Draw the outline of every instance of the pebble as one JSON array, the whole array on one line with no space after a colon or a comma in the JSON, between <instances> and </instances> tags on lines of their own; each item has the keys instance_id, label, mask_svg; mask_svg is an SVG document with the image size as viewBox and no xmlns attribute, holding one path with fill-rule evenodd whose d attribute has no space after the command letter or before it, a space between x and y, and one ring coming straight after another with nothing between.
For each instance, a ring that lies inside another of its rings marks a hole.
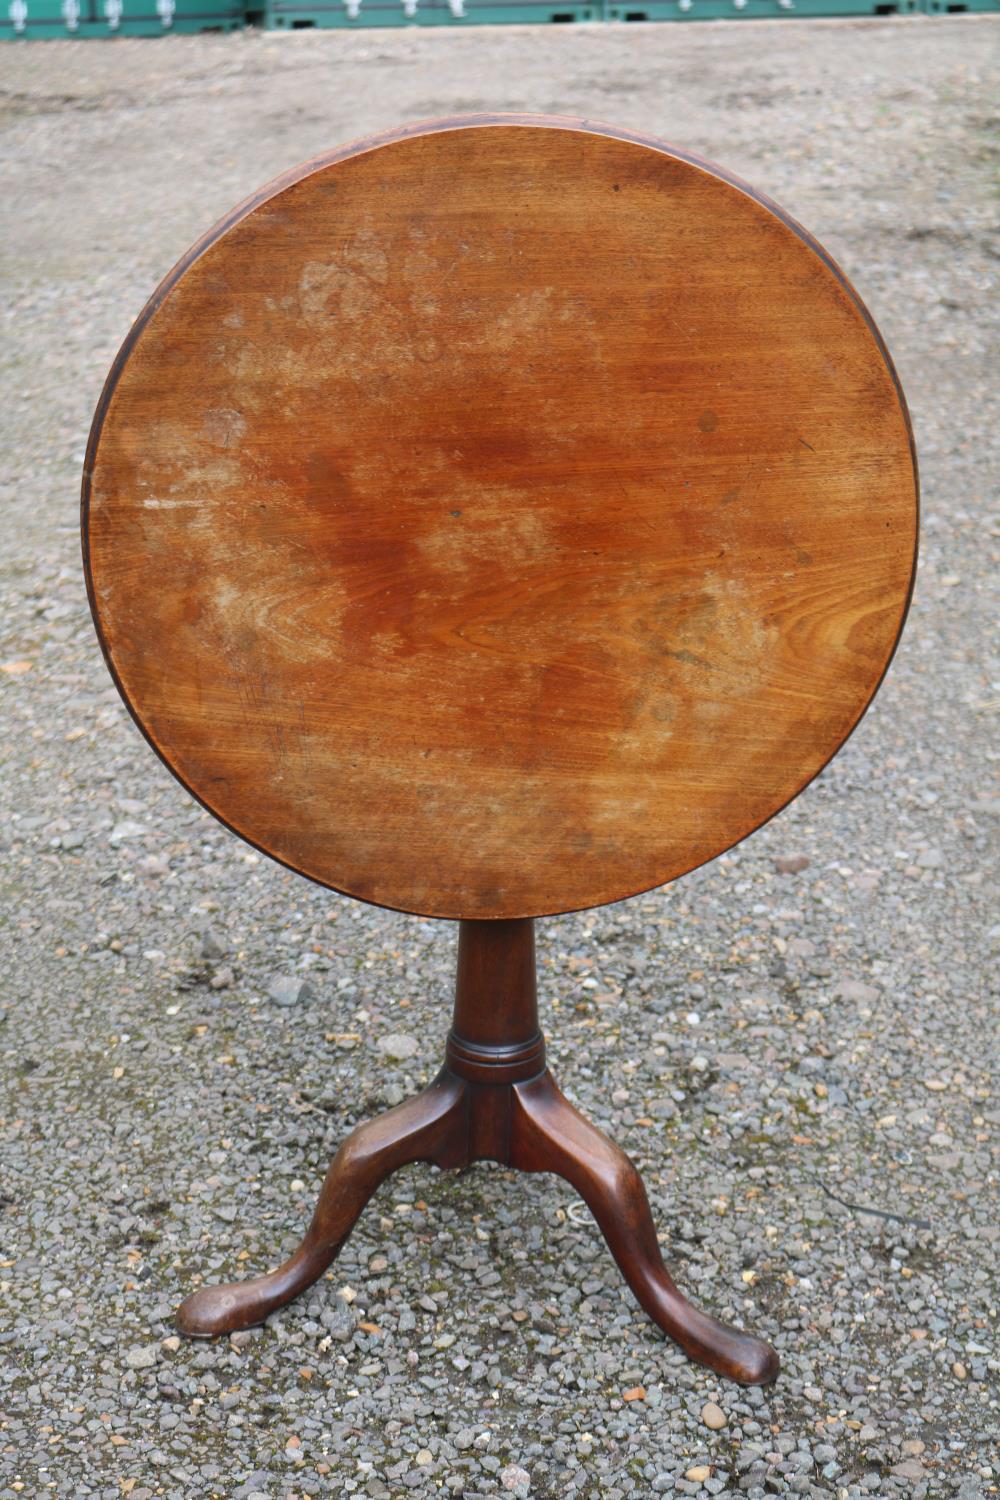
<instances>
[{"instance_id":1,"label":"pebble","mask_svg":"<svg viewBox=\"0 0 1000 1500\"><path fill-rule=\"evenodd\" d=\"M353 1336L357 1321L356 1315L347 1303L338 1297L323 1314L323 1325L332 1340L339 1343L347 1343Z\"/></svg>"},{"instance_id":2,"label":"pebble","mask_svg":"<svg viewBox=\"0 0 1000 1500\"><path fill-rule=\"evenodd\" d=\"M839 982L836 986L834 991L835 997L844 1000L860 1005L872 1005L878 1001L881 992L872 985L858 980L847 979Z\"/></svg>"},{"instance_id":3,"label":"pebble","mask_svg":"<svg viewBox=\"0 0 1000 1500\"><path fill-rule=\"evenodd\" d=\"M316 996L315 990L308 980L294 976L278 975L271 980L267 990L268 995L273 1002L282 1007L288 1007L314 1000Z\"/></svg>"},{"instance_id":4,"label":"pebble","mask_svg":"<svg viewBox=\"0 0 1000 1500\"><path fill-rule=\"evenodd\" d=\"M693 1465L685 1471L685 1478L690 1481L696 1483L704 1483L711 1475L711 1468L707 1465Z\"/></svg>"},{"instance_id":5,"label":"pebble","mask_svg":"<svg viewBox=\"0 0 1000 1500\"><path fill-rule=\"evenodd\" d=\"M710 1401L703 1406L701 1412L701 1421L712 1430L722 1430L727 1424L728 1418L722 1409L715 1403Z\"/></svg>"},{"instance_id":6,"label":"pebble","mask_svg":"<svg viewBox=\"0 0 1000 1500\"><path fill-rule=\"evenodd\" d=\"M391 1033L378 1038L377 1043L378 1048L386 1055L395 1060L405 1060L413 1057L419 1052L419 1044L417 1038L412 1035L404 1033Z\"/></svg>"},{"instance_id":7,"label":"pebble","mask_svg":"<svg viewBox=\"0 0 1000 1500\"><path fill-rule=\"evenodd\" d=\"M115 824L109 836L109 842L113 845L143 837L148 831L146 826L135 821L126 819Z\"/></svg>"},{"instance_id":8,"label":"pebble","mask_svg":"<svg viewBox=\"0 0 1000 1500\"><path fill-rule=\"evenodd\" d=\"M199 956L205 960L216 960L224 957L227 951L227 946L224 940L216 930L210 927L202 930L199 946Z\"/></svg>"},{"instance_id":9,"label":"pebble","mask_svg":"<svg viewBox=\"0 0 1000 1500\"><path fill-rule=\"evenodd\" d=\"M152 1344L135 1346L127 1352L125 1358L126 1364L133 1369L141 1369L150 1368L156 1365L158 1357L157 1345Z\"/></svg>"},{"instance_id":10,"label":"pebble","mask_svg":"<svg viewBox=\"0 0 1000 1500\"><path fill-rule=\"evenodd\" d=\"M924 1477L924 1468L917 1459L907 1459L893 1466L890 1472L897 1477L912 1480L917 1480Z\"/></svg>"}]
</instances>

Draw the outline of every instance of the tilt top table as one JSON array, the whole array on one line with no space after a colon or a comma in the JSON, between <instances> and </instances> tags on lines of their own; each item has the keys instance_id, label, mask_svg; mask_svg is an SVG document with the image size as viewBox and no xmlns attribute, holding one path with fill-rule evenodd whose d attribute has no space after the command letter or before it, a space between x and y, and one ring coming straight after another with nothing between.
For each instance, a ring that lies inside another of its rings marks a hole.
<instances>
[{"instance_id":1,"label":"tilt top table","mask_svg":"<svg viewBox=\"0 0 1000 1500\"><path fill-rule=\"evenodd\" d=\"M386 1174L418 1158L454 1168L480 1158L562 1175L588 1204L640 1304L695 1359L748 1384L775 1377L775 1351L687 1304L663 1266L645 1192L634 1164L566 1101L546 1069L535 996L533 918L618 900L677 878L741 840L795 796L839 748L873 697L903 626L915 561L917 477L905 404L889 357L867 310L823 249L779 209L722 170L659 142L579 120L479 115L404 129L321 156L275 180L213 228L172 270L133 326L101 396L88 451L83 494L84 553L92 605L107 663L140 729L179 780L230 829L300 874L366 902L460 922L457 992L444 1067L428 1090L354 1131L335 1156L304 1243L284 1266L252 1281L197 1290L177 1312L180 1330L201 1337L256 1324L323 1273Z\"/></svg>"}]
</instances>

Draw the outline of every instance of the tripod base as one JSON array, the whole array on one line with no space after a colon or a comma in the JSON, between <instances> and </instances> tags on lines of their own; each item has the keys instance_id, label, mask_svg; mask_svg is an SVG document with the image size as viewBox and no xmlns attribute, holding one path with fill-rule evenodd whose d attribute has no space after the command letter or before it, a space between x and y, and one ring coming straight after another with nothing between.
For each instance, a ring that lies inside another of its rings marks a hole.
<instances>
[{"instance_id":1,"label":"tripod base","mask_svg":"<svg viewBox=\"0 0 1000 1500\"><path fill-rule=\"evenodd\" d=\"M428 1089L358 1128L344 1141L331 1164L308 1232L295 1254L274 1272L249 1281L202 1288L186 1299L176 1314L177 1328L187 1336L204 1338L256 1325L316 1281L333 1261L375 1190L390 1173L411 1162L429 1161L441 1168L459 1168L485 1158L529 1172L554 1172L569 1183L589 1207L632 1291L653 1321L693 1359L743 1384L765 1384L776 1378L779 1357L768 1344L712 1318L685 1301L663 1264L644 1185L632 1161L565 1099L544 1063L544 1044L536 1026L529 1030L534 1004L534 956L530 922L462 923L455 1025L449 1038L446 1064ZM490 956L507 965L507 978L521 981L519 989L506 992L524 1003L503 1006L491 1029L520 1029L520 1039L469 1040L469 1021L484 1014L482 982L494 971ZM502 928L521 929L500 955L495 951Z\"/></svg>"}]
</instances>

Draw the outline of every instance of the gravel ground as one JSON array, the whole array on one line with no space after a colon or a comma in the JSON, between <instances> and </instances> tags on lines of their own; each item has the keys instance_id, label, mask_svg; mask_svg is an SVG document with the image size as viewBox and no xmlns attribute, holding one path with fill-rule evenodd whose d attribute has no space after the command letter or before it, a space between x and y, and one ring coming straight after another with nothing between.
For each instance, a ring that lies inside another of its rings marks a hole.
<instances>
[{"instance_id":1,"label":"gravel ground","mask_svg":"<svg viewBox=\"0 0 1000 1500\"><path fill-rule=\"evenodd\" d=\"M998 1487L996 1102L991 1095L995 783L988 782L1000 667L987 661L998 526L988 495L1000 415L987 361L996 314L996 19L217 37L5 48L0 56L3 301L2 785L3 897L0 1459L0 1496L267 1497L778 1495L992 1496ZM206 817L154 759L119 705L95 644L80 578L76 509L83 443L104 374L127 326L164 270L213 219L281 168L344 139L409 118L482 107L589 113L677 140L725 163L777 198L830 246L867 300L893 349L914 413L926 495L922 568L907 635L875 709L821 779L749 843L672 888L600 911L539 924L543 1014L557 1078L642 1166L671 1266L703 1304L772 1338L784 1362L775 1388L747 1392L685 1362L641 1313L567 1186L482 1165L462 1176L413 1167L382 1188L327 1280L261 1330L202 1346L172 1336L171 1308L198 1280L262 1270L296 1244L334 1146L354 1123L426 1082L436 1069L447 1019L455 930L340 900L258 857Z\"/></svg>"}]
</instances>

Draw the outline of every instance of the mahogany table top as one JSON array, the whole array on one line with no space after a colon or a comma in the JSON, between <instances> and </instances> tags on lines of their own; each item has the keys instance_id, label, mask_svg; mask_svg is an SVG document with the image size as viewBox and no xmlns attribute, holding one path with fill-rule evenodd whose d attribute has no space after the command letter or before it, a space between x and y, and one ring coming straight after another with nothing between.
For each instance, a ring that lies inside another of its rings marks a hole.
<instances>
[{"instance_id":1,"label":"mahogany table top","mask_svg":"<svg viewBox=\"0 0 1000 1500\"><path fill-rule=\"evenodd\" d=\"M584 122L517 115L437 122L351 145L285 174L230 214L181 259L134 325L109 377L93 428L84 481L84 546L92 603L109 665L136 720L170 769L220 820L280 862L342 892L407 911L453 918L536 916L609 902L669 881L725 850L783 807L834 754L874 696L903 625L916 555L916 472L906 408L889 356L862 302L826 253L782 211L718 168L660 143Z\"/></svg>"}]
</instances>

